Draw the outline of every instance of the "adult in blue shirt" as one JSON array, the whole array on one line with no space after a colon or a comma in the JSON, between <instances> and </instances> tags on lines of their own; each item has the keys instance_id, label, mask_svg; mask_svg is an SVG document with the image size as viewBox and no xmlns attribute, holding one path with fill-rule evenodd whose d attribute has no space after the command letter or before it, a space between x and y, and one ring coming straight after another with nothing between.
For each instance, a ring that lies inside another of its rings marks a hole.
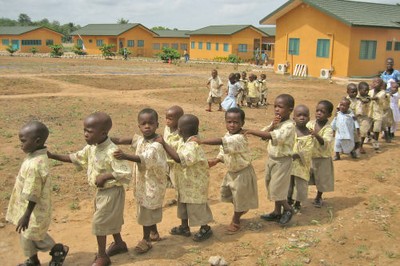
<instances>
[{"instance_id":1,"label":"adult in blue shirt","mask_svg":"<svg viewBox=\"0 0 400 266\"><path fill-rule=\"evenodd\" d=\"M386 69L381 75L382 80L386 83L386 91L389 92L390 92L390 84L388 81L391 79L395 80L398 84L400 80L400 73L399 71L394 69L393 66L394 66L394 62L393 58L387 58L386 63Z\"/></svg>"}]
</instances>

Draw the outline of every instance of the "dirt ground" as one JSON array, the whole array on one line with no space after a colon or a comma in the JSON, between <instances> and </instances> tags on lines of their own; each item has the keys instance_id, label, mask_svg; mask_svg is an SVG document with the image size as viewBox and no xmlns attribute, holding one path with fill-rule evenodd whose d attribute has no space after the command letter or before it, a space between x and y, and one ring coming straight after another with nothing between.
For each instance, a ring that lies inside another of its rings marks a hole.
<instances>
[{"instance_id":1,"label":"dirt ground","mask_svg":"<svg viewBox=\"0 0 400 266\"><path fill-rule=\"evenodd\" d=\"M313 118L316 103L322 99L327 99L337 104L340 98L345 95L345 84L314 79L293 79L287 76L276 75L269 71L251 66L242 66L202 64L169 64L133 61L0 57L0 217L2 225L0 229L0 265L15 265L25 259L20 248L14 225L6 223L4 219L10 194L21 163L25 155L19 148L18 131L23 124L32 119L39 119L50 127L50 135L47 144L50 151L61 153L67 153L79 150L86 144L83 137L82 122L84 117L93 111L100 110L109 113L114 120L110 136L130 136L137 131L137 112L144 107L151 107L159 111L160 121L159 133L163 133L165 109L176 104L183 107L185 112L197 115L201 121L200 134L204 137L221 137L225 132L224 113L215 111L210 113L205 111L208 91L205 84L210 75L211 69L216 68L225 83L230 72L247 71L257 74L266 73L269 86L269 104L279 93L290 93L296 98L296 104L309 105ZM341 161L335 162L335 191L325 195L324 206L320 209L314 208L310 202L315 195L315 187L309 188L309 201L304 203L301 213L295 215L289 225L284 227L260 220L259 215L272 210L274 205L266 199L266 190L264 184L264 167L267 157L265 143L254 137L250 139L254 159L253 163L258 177L260 206L243 217L242 230L234 235L225 235L225 228L230 222L233 206L219 201L219 186L226 170L223 164L211 169L209 200L215 221L211 224L214 234L212 238L199 244L188 238L168 235L169 230L180 222L176 217L176 206L165 206L163 213L163 220L158 226L164 240L154 244L153 249L145 255L136 255L133 249L142 236L142 230L135 220L135 204L131 188L128 189L124 225L122 235L129 248L129 253L111 257L113 265L208 265L209 256L222 256L231 265L400 265L400 213L399 136L390 144L382 143L383 153L375 154L370 145L366 145L367 154L356 160L343 156ZM69 245L70 252L64 265L92 265L97 246L95 237L91 233L91 224L94 189L88 187L85 172L76 172L72 165L51 161L51 174L53 181L53 221L50 227L50 233L56 241ZM246 108L246 128L260 129L272 120L273 110L270 104L267 108L251 109ZM218 148L205 146L207 155L210 159L217 154ZM47 253L39 253L43 266L51 259ZM164 202L174 198L174 191L169 188Z\"/></svg>"}]
</instances>

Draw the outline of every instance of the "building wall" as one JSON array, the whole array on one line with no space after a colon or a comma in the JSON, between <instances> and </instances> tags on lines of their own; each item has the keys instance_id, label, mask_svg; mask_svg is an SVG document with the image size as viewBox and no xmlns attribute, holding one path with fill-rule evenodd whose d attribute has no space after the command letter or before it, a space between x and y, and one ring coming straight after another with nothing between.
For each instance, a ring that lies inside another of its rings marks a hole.
<instances>
[{"instance_id":1,"label":"building wall","mask_svg":"<svg viewBox=\"0 0 400 266\"><path fill-rule=\"evenodd\" d=\"M320 69L334 69L333 76L348 76L349 59L349 47L351 39L351 31L350 27L343 23L330 17L319 11L305 4L301 5L287 13L278 19L276 23L275 56L275 71L277 68L278 64L289 64L288 71L291 74L296 64L306 64L308 68L308 76L320 77ZM330 39L329 58L317 57L317 39ZM289 38L300 38L299 55L289 55Z\"/></svg>"},{"instance_id":2,"label":"building wall","mask_svg":"<svg viewBox=\"0 0 400 266\"><path fill-rule=\"evenodd\" d=\"M152 42L152 48L153 56L155 56L162 51L163 46L176 49L174 46L178 45L178 52L183 56L185 48L186 46L187 51L190 52L190 45L189 38L169 37L154 37Z\"/></svg>"},{"instance_id":3,"label":"building wall","mask_svg":"<svg viewBox=\"0 0 400 266\"><path fill-rule=\"evenodd\" d=\"M19 51L25 53L29 53L32 47L35 47L39 53L47 53L52 50L46 45L46 40L52 40L54 44L61 44L62 34L56 33L52 31L45 28L41 28L24 34L18 35L0 35L0 50L5 51L8 45L3 45L3 40L8 40L9 44L12 44L12 40L18 40L19 44ZM22 40L26 41L37 40L41 40L41 45L23 45Z\"/></svg>"}]
</instances>

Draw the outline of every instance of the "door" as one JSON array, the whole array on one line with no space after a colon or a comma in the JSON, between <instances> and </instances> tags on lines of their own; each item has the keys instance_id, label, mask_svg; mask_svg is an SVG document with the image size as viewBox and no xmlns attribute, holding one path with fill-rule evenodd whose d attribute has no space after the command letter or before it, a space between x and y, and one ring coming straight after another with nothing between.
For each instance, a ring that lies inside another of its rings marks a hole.
<instances>
[{"instance_id":1,"label":"door","mask_svg":"<svg viewBox=\"0 0 400 266\"><path fill-rule=\"evenodd\" d=\"M19 40L12 40L12 48L18 50L20 49L19 42Z\"/></svg>"}]
</instances>

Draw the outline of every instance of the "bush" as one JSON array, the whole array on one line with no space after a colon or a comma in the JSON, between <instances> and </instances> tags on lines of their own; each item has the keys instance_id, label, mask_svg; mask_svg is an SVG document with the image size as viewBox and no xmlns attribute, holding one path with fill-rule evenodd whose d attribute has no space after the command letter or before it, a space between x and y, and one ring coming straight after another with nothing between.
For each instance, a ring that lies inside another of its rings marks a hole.
<instances>
[{"instance_id":1,"label":"bush","mask_svg":"<svg viewBox=\"0 0 400 266\"><path fill-rule=\"evenodd\" d=\"M35 47L32 47L30 50L30 51L32 54L36 54L39 50Z\"/></svg>"},{"instance_id":2,"label":"bush","mask_svg":"<svg viewBox=\"0 0 400 266\"><path fill-rule=\"evenodd\" d=\"M112 56L115 56L115 53L112 51L111 50L116 46L113 44L104 44L103 46L98 49L102 52L102 55L107 59Z\"/></svg>"},{"instance_id":3,"label":"bush","mask_svg":"<svg viewBox=\"0 0 400 266\"><path fill-rule=\"evenodd\" d=\"M227 62L232 63L241 63L242 61L237 55L231 54L230 54L227 59Z\"/></svg>"},{"instance_id":4,"label":"bush","mask_svg":"<svg viewBox=\"0 0 400 266\"><path fill-rule=\"evenodd\" d=\"M219 57L215 57L213 60L213 61L218 62L228 62L228 57L224 57L220 56Z\"/></svg>"},{"instance_id":5,"label":"bush","mask_svg":"<svg viewBox=\"0 0 400 266\"><path fill-rule=\"evenodd\" d=\"M10 54L12 56L14 55L12 54L18 51L18 49L12 47L12 45L9 45L6 49Z\"/></svg>"},{"instance_id":6,"label":"bush","mask_svg":"<svg viewBox=\"0 0 400 266\"><path fill-rule=\"evenodd\" d=\"M87 54L86 51L84 51L82 46L78 45L76 45L72 48L72 52L73 52L77 55L85 55Z\"/></svg>"},{"instance_id":7,"label":"bush","mask_svg":"<svg viewBox=\"0 0 400 266\"><path fill-rule=\"evenodd\" d=\"M126 48L121 48L123 49L119 49L118 54L119 54L125 58L126 60L127 58L131 53L131 52L130 50ZM126 55L126 59L125 57Z\"/></svg>"},{"instance_id":8,"label":"bush","mask_svg":"<svg viewBox=\"0 0 400 266\"><path fill-rule=\"evenodd\" d=\"M50 56L53 57L61 57L64 53L63 49L65 48L61 45L55 44L57 45L49 45L50 49L51 49Z\"/></svg>"},{"instance_id":9,"label":"bush","mask_svg":"<svg viewBox=\"0 0 400 266\"><path fill-rule=\"evenodd\" d=\"M162 50L162 52L157 54L158 57L165 62L167 62L170 60L176 60L181 58L181 57L180 53L176 50L172 48L163 47Z\"/></svg>"}]
</instances>

